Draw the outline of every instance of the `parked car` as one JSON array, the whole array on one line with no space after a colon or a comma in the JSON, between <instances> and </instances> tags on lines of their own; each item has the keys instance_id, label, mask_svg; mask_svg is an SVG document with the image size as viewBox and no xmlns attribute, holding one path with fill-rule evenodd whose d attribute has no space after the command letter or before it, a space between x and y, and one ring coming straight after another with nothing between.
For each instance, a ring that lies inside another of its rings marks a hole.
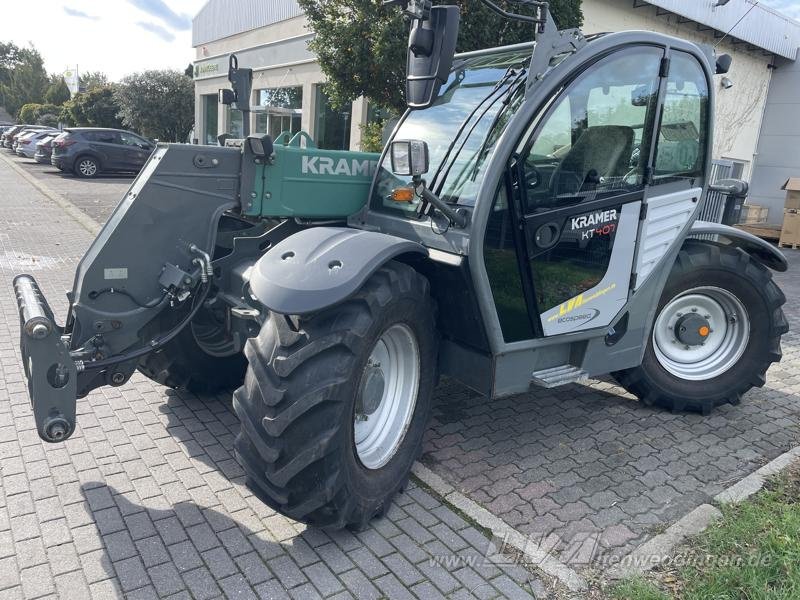
<instances>
[{"instance_id":1,"label":"parked car","mask_svg":"<svg viewBox=\"0 0 800 600\"><path fill-rule=\"evenodd\" d=\"M34 158L38 142L47 139L52 139L61 133L57 130L46 130L42 131L34 131L17 138L16 147L16 154L28 158Z\"/></svg>"},{"instance_id":2,"label":"parked car","mask_svg":"<svg viewBox=\"0 0 800 600\"><path fill-rule=\"evenodd\" d=\"M45 137L36 143L36 149L33 157L37 163L44 164L51 164L52 144L55 139L63 133L60 132L49 132L48 136Z\"/></svg>"},{"instance_id":3,"label":"parked car","mask_svg":"<svg viewBox=\"0 0 800 600\"><path fill-rule=\"evenodd\" d=\"M92 178L103 172L138 172L144 165L155 147L154 143L130 131L99 128L68 128L54 140L52 147L51 164L61 170L74 172L79 177Z\"/></svg>"},{"instance_id":4,"label":"parked car","mask_svg":"<svg viewBox=\"0 0 800 600\"><path fill-rule=\"evenodd\" d=\"M33 130L53 130L53 128L45 126L24 124L22 125L14 126L3 134L3 146L13 152L13 145L19 135L25 132Z\"/></svg>"}]
</instances>

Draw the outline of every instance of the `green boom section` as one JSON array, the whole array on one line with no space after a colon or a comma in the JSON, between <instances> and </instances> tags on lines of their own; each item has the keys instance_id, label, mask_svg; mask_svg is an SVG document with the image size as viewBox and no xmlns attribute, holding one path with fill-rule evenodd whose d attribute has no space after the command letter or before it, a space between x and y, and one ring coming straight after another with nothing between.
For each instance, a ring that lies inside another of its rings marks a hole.
<instances>
[{"instance_id":1,"label":"green boom section","mask_svg":"<svg viewBox=\"0 0 800 600\"><path fill-rule=\"evenodd\" d=\"M244 215L280 218L344 218L360 210L367 201L372 180L380 158L380 154L360 152L325 150L314 148L312 144L305 148L293 145L275 145L275 157L271 164L256 166L251 202L244 213Z\"/></svg>"}]
</instances>

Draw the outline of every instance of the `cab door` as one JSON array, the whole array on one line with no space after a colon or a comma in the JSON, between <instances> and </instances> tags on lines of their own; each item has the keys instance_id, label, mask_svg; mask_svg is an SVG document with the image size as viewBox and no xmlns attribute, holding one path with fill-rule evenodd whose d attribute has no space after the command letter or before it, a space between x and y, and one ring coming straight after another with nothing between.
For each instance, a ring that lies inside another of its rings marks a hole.
<instances>
[{"instance_id":1,"label":"cab door","mask_svg":"<svg viewBox=\"0 0 800 600\"><path fill-rule=\"evenodd\" d=\"M667 62L664 49L652 46L631 46L610 53L585 69L554 99L545 114L532 125L528 136L522 140L510 172L522 227L523 278L529 281L527 304L535 333L549 336L608 326L627 302L631 286L643 200L652 176L651 152L659 104L659 89Z\"/></svg>"}]
</instances>

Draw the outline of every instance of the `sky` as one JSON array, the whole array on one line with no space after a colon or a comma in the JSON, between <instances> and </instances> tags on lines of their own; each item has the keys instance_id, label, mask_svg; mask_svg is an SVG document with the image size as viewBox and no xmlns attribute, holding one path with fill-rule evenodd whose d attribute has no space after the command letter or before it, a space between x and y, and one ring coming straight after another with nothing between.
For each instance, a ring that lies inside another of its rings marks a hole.
<instances>
[{"instance_id":1,"label":"sky","mask_svg":"<svg viewBox=\"0 0 800 600\"><path fill-rule=\"evenodd\" d=\"M0 41L12 41L19 45L33 44L43 55L48 72L59 73L78 67L79 72L102 71L115 81L130 73L150 69L175 68L183 70L195 57L191 44L191 19L202 8L206 0L3 0L0 23ZM800 21L800 0L760 0L764 4ZM684 0L688 2L711 0Z\"/></svg>"},{"instance_id":2,"label":"sky","mask_svg":"<svg viewBox=\"0 0 800 600\"><path fill-rule=\"evenodd\" d=\"M176 68L182 70L195 58L191 43L191 20L207 0L3 0L0 22L0 41L11 41L19 45L33 44L42 54L47 72L60 73L77 65L79 72L102 71L115 81L130 73L150 69Z\"/></svg>"}]
</instances>

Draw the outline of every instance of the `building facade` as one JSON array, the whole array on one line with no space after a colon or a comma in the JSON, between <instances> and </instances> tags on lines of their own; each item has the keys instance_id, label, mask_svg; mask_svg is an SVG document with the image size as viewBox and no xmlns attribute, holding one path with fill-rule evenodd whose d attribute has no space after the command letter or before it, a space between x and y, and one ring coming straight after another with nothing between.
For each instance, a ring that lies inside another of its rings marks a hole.
<instances>
[{"instance_id":1,"label":"building facade","mask_svg":"<svg viewBox=\"0 0 800 600\"><path fill-rule=\"evenodd\" d=\"M583 0L584 33L641 29L656 31L718 47L717 51L733 55L733 65L724 82L717 77L717 91L714 158L727 163L731 175L753 181L752 202L770 207L770 220L779 223L783 199L780 189L787 173L800 176L800 153L786 152L792 136L800 133L798 119L791 123L792 135L782 124L799 101L800 71L795 61L800 40L800 24L751 0L608 0ZM241 66L254 68L252 104L261 108L251 116L251 131L269 133L274 137L283 132L307 131L323 149L360 149L361 129L371 116L367 102L361 98L344 110L333 110L324 92L325 78L307 42L313 37L296 0L210 0L193 20L193 44L195 48L196 137L200 143L215 143L217 135L225 131L235 136L242 130L240 114L217 103L217 90L229 86L227 80L228 56L236 51Z\"/></svg>"}]
</instances>

